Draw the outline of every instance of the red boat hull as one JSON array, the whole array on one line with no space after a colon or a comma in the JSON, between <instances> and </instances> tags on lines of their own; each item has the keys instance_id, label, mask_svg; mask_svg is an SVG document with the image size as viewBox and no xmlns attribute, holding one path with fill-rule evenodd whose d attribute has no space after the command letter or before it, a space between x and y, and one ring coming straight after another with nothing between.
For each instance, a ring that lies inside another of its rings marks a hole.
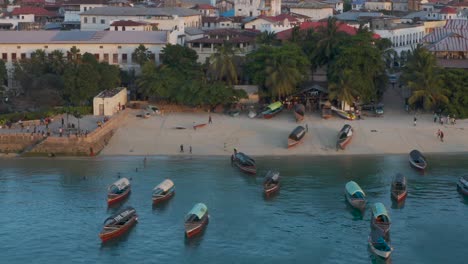
<instances>
[{"instance_id":1,"label":"red boat hull","mask_svg":"<svg viewBox=\"0 0 468 264\"><path fill-rule=\"evenodd\" d=\"M201 128L207 125L205 124L199 124L192 127L195 129L200 128Z\"/></svg>"},{"instance_id":2,"label":"red boat hull","mask_svg":"<svg viewBox=\"0 0 468 264\"><path fill-rule=\"evenodd\" d=\"M137 216L135 216L121 228L118 229L112 232L104 233L106 234L100 233L99 236L101 238L102 242L105 242L118 237L124 234L129 231L131 227L132 227L136 224L138 219Z\"/></svg>"},{"instance_id":3,"label":"red boat hull","mask_svg":"<svg viewBox=\"0 0 468 264\"><path fill-rule=\"evenodd\" d=\"M130 193L130 187L128 190L121 194L116 196L113 196L109 197L111 195L108 195L108 196L107 202L109 206L122 201L128 197Z\"/></svg>"},{"instance_id":4,"label":"red boat hull","mask_svg":"<svg viewBox=\"0 0 468 264\"><path fill-rule=\"evenodd\" d=\"M347 145L351 142L352 137L347 137L349 138L345 138L347 139L343 141L344 142L339 143L340 148L343 150L345 149Z\"/></svg>"},{"instance_id":5,"label":"red boat hull","mask_svg":"<svg viewBox=\"0 0 468 264\"><path fill-rule=\"evenodd\" d=\"M243 166L236 161L234 161L234 164L242 171L249 174L255 175L256 173L256 167L252 166Z\"/></svg>"},{"instance_id":6,"label":"red boat hull","mask_svg":"<svg viewBox=\"0 0 468 264\"><path fill-rule=\"evenodd\" d=\"M264 194L267 196L274 194L278 192L280 188L280 186L278 183L277 185L273 187L268 189L264 188Z\"/></svg>"},{"instance_id":7,"label":"red boat hull","mask_svg":"<svg viewBox=\"0 0 468 264\"><path fill-rule=\"evenodd\" d=\"M400 202L406 199L407 195L407 193L405 190L405 192L401 194L397 194L393 192L391 192L391 195L393 199L399 203Z\"/></svg>"},{"instance_id":8,"label":"red boat hull","mask_svg":"<svg viewBox=\"0 0 468 264\"><path fill-rule=\"evenodd\" d=\"M304 119L304 115L298 114L300 113L295 112L295 116L296 122L302 122Z\"/></svg>"},{"instance_id":9,"label":"red boat hull","mask_svg":"<svg viewBox=\"0 0 468 264\"><path fill-rule=\"evenodd\" d=\"M186 230L185 234L187 238L191 238L203 232L207 225L209 221L209 216L207 216L198 226L189 230L188 229L186 224Z\"/></svg>"},{"instance_id":10,"label":"red boat hull","mask_svg":"<svg viewBox=\"0 0 468 264\"><path fill-rule=\"evenodd\" d=\"M170 193L169 193L166 195L162 197L154 198L152 199L153 203L153 205L156 205L168 200L175 195L175 191L174 191Z\"/></svg>"}]
</instances>

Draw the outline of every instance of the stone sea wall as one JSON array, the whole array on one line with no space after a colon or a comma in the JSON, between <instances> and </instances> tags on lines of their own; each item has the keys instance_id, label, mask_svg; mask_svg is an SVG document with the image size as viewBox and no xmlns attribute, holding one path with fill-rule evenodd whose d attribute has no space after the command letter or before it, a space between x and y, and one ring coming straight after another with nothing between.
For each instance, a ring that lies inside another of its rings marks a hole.
<instances>
[{"instance_id":1,"label":"stone sea wall","mask_svg":"<svg viewBox=\"0 0 468 264\"><path fill-rule=\"evenodd\" d=\"M13 133L11 134L0 134L0 153L10 154L11 153L17 153L22 151L28 147L38 142L44 138L37 134L31 135L31 133Z\"/></svg>"}]
</instances>

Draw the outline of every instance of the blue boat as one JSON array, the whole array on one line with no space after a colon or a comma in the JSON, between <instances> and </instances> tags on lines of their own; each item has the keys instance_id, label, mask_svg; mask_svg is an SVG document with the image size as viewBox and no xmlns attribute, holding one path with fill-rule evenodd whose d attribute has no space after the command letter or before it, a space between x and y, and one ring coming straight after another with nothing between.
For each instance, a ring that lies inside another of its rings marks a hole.
<instances>
[{"instance_id":1,"label":"blue boat","mask_svg":"<svg viewBox=\"0 0 468 264\"><path fill-rule=\"evenodd\" d=\"M374 254L385 259L389 258L393 250L393 249L385 239L378 233L371 233L368 238L368 241L370 249Z\"/></svg>"},{"instance_id":2,"label":"blue boat","mask_svg":"<svg viewBox=\"0 0 468 264\"><path fill-rule=\"evenodd\" d=\"M351 206L355 208L360 210L361 212L365 210L366 202L366 196L364 192L357 183L353 181L349 181L345 186L345 195L347 200Z\"/></svg>"},{"instance_id":3,"label":"blue boat","mask_svg":"<svg viewBox=\"0 0 468 264\"><path fill-rule=\"evenodd\" d=\"M382 203L377 203L373 204L371 212L372 212L371 223L371 228L374 229L381 231L384 235L387 235L390 229L391 223L391 221L388 213L385 207Z\"/></svg>"},{"instance_id":4,"label":"blue boat","mask_svg":"<svg viewBox=\"0 0 468 264\"><path fill-rule=\"evenodd\" d=\"M185 219L185 229L186 237L189 238L201 233L204 229L208 222L209 217L208 213L208 209L206 205L202 203L197 203L189 212L186 216Z\"/></svg>"}]
</instances>

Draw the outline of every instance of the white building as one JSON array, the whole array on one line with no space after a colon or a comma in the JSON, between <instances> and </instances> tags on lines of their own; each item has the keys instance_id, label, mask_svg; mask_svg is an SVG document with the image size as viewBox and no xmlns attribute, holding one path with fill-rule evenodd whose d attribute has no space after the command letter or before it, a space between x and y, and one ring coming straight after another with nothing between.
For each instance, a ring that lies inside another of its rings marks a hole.
<instances>
[{"instance_id":1,"label":"white building","mask_svg":"<svg viewBox=\"0 0 468 264\"><path fill-rule=\"evenodd\" d=\"M392 2L388 1L389 2L371 2L367 1L369 2L365 2L364 7L368 10L374 11L385 10L391 11L392 9Z\"/></svg>"},{"instance_id":2,"label":"white building","mask_svg":"<svg viewBox=\"0 0 468 264\"><path fill-rule=\"evenodd\" d=\"M121 20L117 20L119 21L113 21L110 25L110 31L150 31L157 30L157 24L152 24L142 21Z\"/></svg>"},{"instance_id":3,"label":"white building","mask_svg":"<svg viewBox=\"0 0 468 264\"><path fill-rule=\"evenodd\" d=\"M410 24L395 24L393 27L385 29L374 29L373 32L380 35L382 38L386 38L390 40L392 44L393 49L399 53L402 51L408 51L414 49L422 40L425 35L425 28L424 24L408 25Z\"/></svg>"},{"instance_id":4,"label":"white building","mask_svg":"<svg viewBox=\"0 0 468 264\"><path fill-rule=\"evenodd\" d=\"M134 69L138 70L139 66L133 58L132 54L137 47L142 43L152 53L151 58L155 63L159 63L159 56L163 48L169 43L170 35L169 31L153 31L149 32L133 31L59 31L3 31L0 35L0 49L1 59L6 62L7 69L10 71L13 67L13 63L21 59L30 58L32 53L39 49L49 53L55 50L60 50L67 56L71 48L75 47L80 50L80 54L89 53L94 55L98 61L107 62L114 65L118 65L124 70Z\"/></svg>"},{"instance_id":5,"label":"white building","mask_svg":"<svg viewBox=\"0 0 468 264\"><path fill-rule=\"evenodd\" d=\"M234 0L234 4L235 16L239 16L254 17L261 15L275 16L281 14L281 0Z\"/></svg>"},{"instance_id":6,"label":"white building","mask_svg":"<svg viewBox=\"0 0 468 264\"><path fill-rule=\"evenodd\" d=\"M308 3L309 2L302 2L294 5L290 5L289 9L291 13L302 15L309 17L311 21L316 21L328 18L328 17L333 16L333 8L327 5L327 4L312 2Z\"/></svg>"},{"instance_id":7,"label":"white building","mask_svg":"<svg viewBox=\"0 0 468 264\"><path fill-rule=\"evenodd\" d=\"M286 14L280 14L282 15L271 17L273 16L260 16L244 24L244 29L251 29L269 32L277 33L294 27L299 25L301 21L294 17L290 15Z\"/></svg>"},{"instance_id":8,"label":"white building","mask_svg":"<svg viewBox=\"0 0 468 264\"><path fill-rule=\"evenodd\" d=\"M62 8L64 9L64 22L67 23L72 24L70 23L75 23L79 24L80 22L80 13L93 9L93 8L102 7L106 6L106 0L68 0L70 1L63 2Z\"/></svg>"},{"instance_id":9,"label":"white building","mask_svg":"<svg viewBox=\"0 0 468 264\"><path fill-rule=\"evenodd\" d=\"M119 112L122 108L122 107L126 105L127 101L127 89L123 87L116 88L103 91L93 98L93 114L96 116L111 116Z\"/></svg>"},{"instance_id":10,"label":"white building","mask_svg":"<svg viewBox=\"0 0 468 264\"><path fill-rule=\"evenodd\" d=\"M333 8L338 14L343 13L344 9L344 5L343 0L324 0L320 2L323 3Z\"/></svg>"}]
</instances>

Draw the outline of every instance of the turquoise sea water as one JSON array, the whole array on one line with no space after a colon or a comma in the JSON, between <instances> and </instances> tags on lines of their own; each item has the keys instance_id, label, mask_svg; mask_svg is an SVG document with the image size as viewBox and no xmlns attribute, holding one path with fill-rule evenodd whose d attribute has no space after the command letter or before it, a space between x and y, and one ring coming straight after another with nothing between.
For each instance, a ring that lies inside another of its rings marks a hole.
<instances>
[{"instance_id":1,"label":"turquoise sea water","mask_svg":"<svg viewBox=\"0 0 468 264\"><path fill-rule=\"evenodd\" d=\"M468 200L456 192L456 182L459 177L468 173L467 156L454 155L442 156L428 156L429 168L424 175L410 168L406 155L372 157L272 157L256 158L260 174L256 177L245 175L230 166L229 158L149 157L144 167L143 157L100 157L93 159L12 159L0 160L0 207L1 215L0 239L1 263L248 263L386 263L371 256L367 247L367 239L370 229L370 213L368 209L362 218L346 205L343 194L345 183L350 180L357 181L367 194L370 203L382 201L388 209L392 220L391 241L395 250L389 263L465 263L468 239ZM139 216L139 222L124 238L102 245L98 236L104 220L118 209L106 206L106 187L119 176L132 178L132 193L124 205L133 205ZM184 239L183 218L196 202L204 202L209 208L210 222L205 233L198 238L188 241ZM151 204L151 189L165 178L171 178L176 186L176 194L164 207L153 208ZM409 194L404 205L396 206L390 200L390 185L392 177L397 171L407 175ZM262 195L262 177L269 168L281 171L281 191L278 195L266 200Z\"/></svg>"}]
</instances>

